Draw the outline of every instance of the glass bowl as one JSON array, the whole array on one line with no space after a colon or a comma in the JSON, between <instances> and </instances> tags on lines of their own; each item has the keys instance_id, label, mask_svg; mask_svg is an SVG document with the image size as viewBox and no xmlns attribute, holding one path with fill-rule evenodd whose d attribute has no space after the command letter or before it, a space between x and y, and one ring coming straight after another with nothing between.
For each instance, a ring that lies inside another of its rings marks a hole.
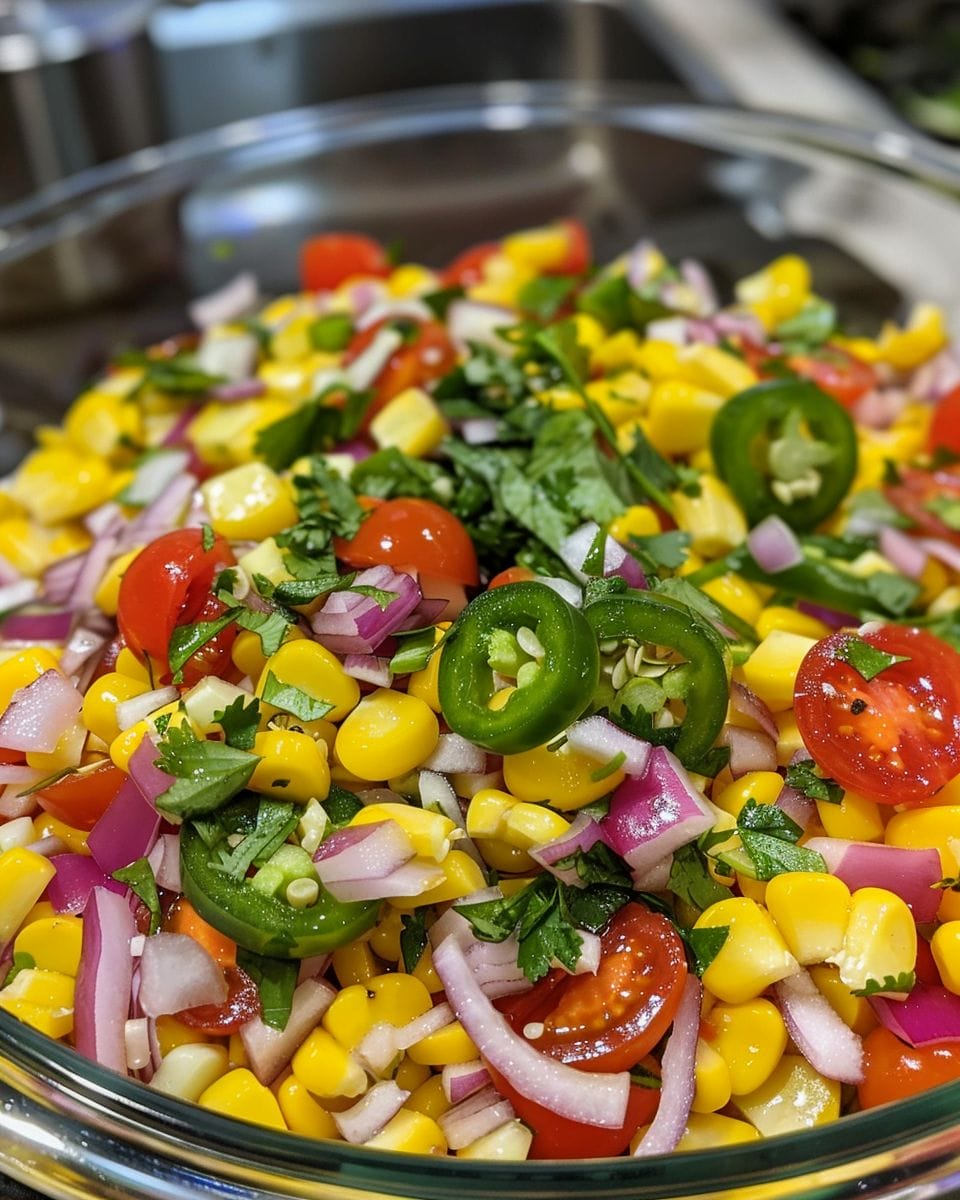
<instances>
[{"instance_id":1,"label":"glass bowl","mask_svg":"<svg viewBox=\"0 0 960 1200\"><path fill-rule=\"evenodd\" d=\"M120 344L159 338L185 326L185 301L250 267L266 292L290 289L296 278L297 246L319 228L356 228L404 244L404 256L440 265L464 245L566 214L588 222L601 262L641 237L654 237L667 253L699 256L723 285L789 248L811 260L819 290L836 300L852 326L872 327L913 299L932 298L960 317L960 289L948 247L960 245L960 158L899 134L844 131L802 120L659 103L632 87L517 83L441 90L341 103L248 121L99 168L0 214L0 370L32 381L22 407L7 405L6 430L17 432L66 403L98 361ZM304 1139L220 1118L112 1074L0 1013L0 1170L52 1196L172 1200L185 1197L351 1200L363 1196L541 1199L590 1195L595 1200L722 1196L732 1199L945 1196L960 1184L960 1083L817 1129L743 1146L650 1159L518 1164L427 1159Z\"/></svg>"}]
</instances>

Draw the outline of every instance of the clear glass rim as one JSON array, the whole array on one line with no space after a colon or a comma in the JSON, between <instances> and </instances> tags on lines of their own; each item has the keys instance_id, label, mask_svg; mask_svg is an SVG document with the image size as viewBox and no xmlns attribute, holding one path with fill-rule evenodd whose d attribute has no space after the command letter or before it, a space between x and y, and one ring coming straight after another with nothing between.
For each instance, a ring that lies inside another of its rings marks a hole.
<instances>
[{"instance_id":1,"label":"clear glass rim","mask_svg":"<svg viewBox=\"0 0 960 1200\"><path fill-rule=\"evenodd\" d=\"M960 194L960 153L898 133L836 128L815 120L680 104L648 103L634 86L512 82L436 89L333 103L236 123L98 167L0 212L0 266L15 263L69 235L93 229L137 203L171 194L199 180L213 165L246 170L345 147L486 128L492 131L566 126L575 120L590 120L722 150L787 159L814 152L854 159L918 180L920 184ZM960 1083L950 1084L890 1106L854 1115L816 1129L724 1149L644 1159L641 1173L630 1158L517 1164L433 1158L426 1173L423 1158L310 1139L232 1121L157 1093L101 1067L0 1012L0 1075L25 1092L24 1082L39 1081L37 1093L49 1105L51 1092L70 1100L70 1112L95 1111L107 1121L112 1134L241 1170L246 1164L321 1182L335 1172L340 1185L394 1191L408 1186L412 1195L448 1194L452 1188L471 1196L481 1174L485 1190L501 1189L515 1197L542 1196L553 1186L571 1194L578 1187L632 1189L636 1195L678 1195L746 1182L770 1183L845 1163L957 1129Z\"/></svg>"}]
</instances>

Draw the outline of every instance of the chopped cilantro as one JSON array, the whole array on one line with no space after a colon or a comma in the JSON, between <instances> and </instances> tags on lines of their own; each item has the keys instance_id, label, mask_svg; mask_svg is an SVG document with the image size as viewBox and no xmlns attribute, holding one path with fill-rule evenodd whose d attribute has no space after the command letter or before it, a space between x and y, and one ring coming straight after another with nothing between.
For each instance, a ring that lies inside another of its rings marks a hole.
<instances>
[{"instance_id":1,"label":"chopped cilantro","mask_svg":"<svg viewBox=\"0 0 960 1200\"><path fill-rule=\"evenodd\" d=\"M36 961L32 955L23 951L14 951L12 958L12 962L8 972L4 978L0 987L4 988L15 980L20 971L36 969Z\"/></svg>"},{"instance_id":2,"label":"chopped cilantro","mask_svg":"<svg viewBox=\"0 0 960 1200\"><path fill-rule=\"evenodd\" d=\"M355 435L373 398L373 392L355 392L343 385L336 384L318 397L302 404L291 413L258 430L253 451L276 471L284 470L302 456L330 449L338 443ZM342 404L335 405L324 402L330 392L345 398Z\"/></svg>"},{"instance_id":3,"label":"chopped cilantro","mask_svg":"<svg viewBox=\"0 0 960 1200\"><path fill-rule=\"evenodd\" d=\"M621 751L604 764L591 773L590 779L595 782L600 782L616 773L624 763L626 757L625 752Z\"/></svg>"},{"instance_id":4,"label":"chopped cilantro","mask_svg":"<svg viewBox=\"0 0 960 1200\"><path fill-rule=\"evenodd\" d=\"M211 526L207 523L203 523L201 527L202 537L202 547L205 552L209 552L214 546L216 536Z\"/></svg>"},{"instance_id":5,"label":"chopped cilantro","mask_svg":"<svg viewBox=\"0 0 960 1200\"><path fill-rule=\"evenodd\" d=\"M230 847L226 840L216 847L219 856L210 864L236 881L244 879L250 866L255 863L262 864L283 844L296 827L300 814L291 803L261 798L257 808L256 823L253 829L246 833L235 847Z\"/></svg>"},{"instance_id":6,"label":"chopped cilantro","mask_svg":"<svg viewBox=\"0 0 960 1200\"><path fill-rule=\"evenodd\" d=\"M689 534L679 530L672 530L664 533L630 537L628 548L649 574L659 574L661 568L672 570L682 566L686 561L691 538Z\"/></svg>"},{"instance_id":7,"label":"chopped cilantro","mask_svg":"<svg viewBox=\"0 0 960 1200\"><path fill-rule=\"evenodd\" d=\"M773 332L773 339L782 345L786 353L800 353L822 346L836 330L836 310L833 304L819 297L810 296L797 314L777 325Z\"/></svg>"},{"instance_id":8,"label":"chopped cilantro","mask_svg":"<svg viewBox=\"0 0 960 1200\"><path fill-rule=\"evenodd\" d=\"M840 645L836 652L836 657L852 666L865 681L870 681L886 669L898 663L910 661L909 657L891 654L858 637L851 637Z\"/></svg>"},{"instance_id":9,"label":"chopped cilantro","mask_svg":"<svg viewBox=\"0 0 960 1200\"><path fill-rule=\"evenodd\" d=\"M563 306L572 294L578 283L574 277L561 275L541 275L532 279L521 288L517 296L517 307L522 311L544 321L550 321Z\"/></svg>"},{"instance_id":10,"label":"chopped cilantro","mask_svg":"<svg viewBox=\"0 0 960 1200\"><path fill-rule=\"evenodd\" d=\"M171 633L168 649L168 659L175 683L182 681L182 670L188 660L200 649L236 620L237 609L229 609L218 617L211 620L176 626Z\"/></svg>"},{"instance_id":11,"label":"chopped cilantro","mask_svg":"<svg viewBox=\"0 0 960 1200\"><path fill-rule=\"evenodd\" d=\"M852 989L852 994L861 997L867 997L883 993L908 993L915 987L916 977L914 971L908 971L895 976L887 975L882 980L868 979L862 989Z\"/></svg>"},{"instance_id":12,"label":"chopped cilantro","mask_svg":"<svg viewBox=\"0 0 960 1200\"><path fill-rule=\"evenodd\" d=\"M729 934L729 926L695 927L683 932L683 936L694 957L694 967L696 975L701 977L723 947Z\"/></svg>"},{"instance_id":13,"label":"chopped cilantro","mask_svg":"<svg viewBox=\"0 0 960 1200\"><path fill-rule=\"evenodd\" d=\"M222 727L227 745L240 750L249 751L253 749L260 719L260 701L254 697L248 701L244 696L237 696L225 709L214 711L213 720Z\"/></svg>"},{"instance_id":14,"label":"chopped cilantro","mask_svg":"<svg viewBox=\"0 0 960 1200\"><path fill-rule=\"evenodd\" d=\"M836 781L821 774L811 758L794 763L787 768L785 775L785 784L812 799L834 804L841 804L845 790Z\"/></svg>"},{"instance_id":15,"label":"chopped cilantro","mask_svg":"<svg viewBox=\"0 0 960 1200\"><path fill-rule=\"evenodd\" d=\"M465 288L459 285L453 285L422 295L420 298L439 320L445 320L450 306L455 300L462 298L465 294Z\"/></svg>"},{"instance_id":16,"label":"chopped cilantro","mask_svg":"<svg viewBox=\"0 0 960 1200\"><path fill-rule=\"evenodd\" d=\"M422 956L428 941L425 912L421 909L417 909L412 912L404 913L401 918L402 928L400 935L400 948L405 971L409 974L413 973Z\"/></svg>"},{"instance_id":17,"label":"chopped cilantro","mask_svg":"<svg viewBox=\"0 0 960 1200\"><path fill-rule=\"evenodd\" d=\"M716 881L710 874L703 851L695 844L688 844L675 851L669 878L668 887L678 898L702 912L713 904L730 896L729 889ZM729 837L729 831L724 836Z\"/></svg>"},{"instance_id":18,"label":"chopped cilantro","mask_svg":"<svg viewBox=\"0 0 960 1200\"><path fill-rule=\"evenodd\" d=\"M583 588L584 593L583 606L585 608L596 601L610 595L621 594L629 590L628 584L621 576L616 575L608 577L589 578Z\"/></svg>"},{"instance_id":19,"label":"chopped cilantro","mask_svg":"<svg viewBox=\"0 0 960 1200\"><path fill-rule=\"evenodd\" d=\"M113 872L112 878L117 881L126 884L146 906L150 916L148 932L151 936L158 931L161 924L162 914L157 884L152 866L146 857L141 857L130 864Z\"/></svg>"},{"instance_id":20,"label":"chopped cilantro","mask_svg":"<svg viewBox=\"0 0 960 1200\"><path fill-rule=\"evenodd\" d=\"M156 799L156 807L166 816L178 820L209 813L219 808L234 796L246 785L260 761L259 757L221 742L198 739L188 725L175 726L169 725L158 748L157 766L174 777L174 783Z\"/></svg>"},{"instance_id":21,"label":"chopped cilantro","mask_svg":"<svg viewBox=\"0 0 960 1200\"><path fill-rule=\"evenodd\" d=\"M341 828L349 823L355 814L361 810L363 806L359 799L351 792L335 784L333 784L323 806L331 824L331 831Z\"/></svg>"},{"instance_id":22,"label":"chopped cilantro","mask_svg":"<svg viewBox=\"0 0 960 1200\"><path fill-rule=\"evenodd\" d=\"M933 497L925 503L924 508L933 515L939 518L951 531L960 531L960 498L944 495Z\"/></svg>"},{"instance_id":23,"label":"chopped cilantro","mask_svg":"<svg viewBox=\"0 0 960 1200\"><path fill-rule=\"evenodd\" d=\"M261 1002L263 1023L281 1032L289 1021L299 970L298 960L268 958L240 948L237 953L237 965L256 982Z\"/></svg>"},{"instance_id":24,"label":"chopped cilantro","mask_svg":"<svg viewBox=\"0 0 960 1200\"><path fill-rule=\"evenodd\" d=\"M142 355L138 364L144 366L144 375L127 396L127 400L137 399L147 388L173 395L202 395L224 381L224 377L210 374L202 370L190 356L183 355L167 359L155 359Z\"/></svg>"},{"instance_id":25,"label":"chopped cilantro","mask_svg":"<svg viewBox=\"0 0 960 1200\"><path fill-rule=\"evenodd\" d=\"M779 874L798 871L825 872L827 868L821 855L796 844L803 830L781 809L774 805L760 804L751 798L744 805L737 818L737 830L744 852L735 849L721 851L717 857L720 862L733 869L761 881L767 881Z\"/></svg>"},{"instance_id":26,"label":"chopped cilantro","mask_svg":"<svg viewBox=\"0 0 960 1200\"><path fill-rule=\"evenodd\" d=\"M584 574L592 576L600 576L604 574L606 551L607 533L604 528L598 527L597 532L583 561L580 569Z\"/></svg>"},{"instance_id":27,"label":"chopped cilantro","mask_svg":"<svg viewBox=\"0 0 960 1200\"><path fill-rule=\"evenodd\" d=\"M298 687L279 680L272 671L267 671L262 690L262 699L265 704L269 704L304 721L317 720L327 715L336 706L329 702L317 699Z\"/></svg>"}]
</instances>

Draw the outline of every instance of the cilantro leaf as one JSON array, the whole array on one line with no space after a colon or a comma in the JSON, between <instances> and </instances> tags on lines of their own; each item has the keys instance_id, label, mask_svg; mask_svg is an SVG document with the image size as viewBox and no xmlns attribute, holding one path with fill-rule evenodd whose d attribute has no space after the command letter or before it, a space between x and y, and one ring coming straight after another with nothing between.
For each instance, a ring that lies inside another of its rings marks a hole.
<instances>
[{"instance_id":1,"label":"cilantro leaf","mask_svg":"<svg viewBox=\"0 0 960 1200\"><path fill-rule=\"evenodd\" d=\"M667 887L681 900L702 912L718 901L729 898L730 890L712 878L708 869L704 853L694 844L688 844L675 851ZM724 836L724 841L729 835L728 830Z\"/></svg>"},{"instance_id":2,"label":"cilantro leaf","mask_svg":"<svg viewBox=\"0 0 960 1200\"><path fill-rule=\"evenodd\" d=\"M219 808L245 787L261 758L221 742L198 739L188 725L169 725L158 748L159 755L155 765L174 777L174 783L156 799L156 807L166 816L179 820L212 812Z\"/></svg>"},{"instance_id":3,"label":"cilantro leaf","mask_svg":"<svg viewBox=\"0 0 960 1200\"><path fill-rule=\"evenodd\" d=\"M345 349L353 334L353 321L347 313L339 312L331 312L323 315L315 319L308 328L307 335L313 349L323 352L333 353Z\"/></svg>"},{"instance_id":4,"label":"cilantro leaf","mask_svg":"<svg viewBox=\"0 0 960 1200\"><path fill-rule=\"evenodd\" d=\"M146 857L141 857L130 864L113 872L112 878L129 886L135 895L146 905L150 915L148 934L153 935L160 929L162 914L158 890L153 868Z\"/></svg>"},{"instance_id":5,"label":"cilantro leaf","mask_svg":"<svg viewBox=\"0 0 960 1200\"><path fill-rule=\"evenodd\" d=\"M888 975L881 980L869 978L862 989L853 989L852 994L859 997L867 997L883 993L909 993L914 987L916 983L915 972L911 971L902 973L896 976Z\"/></svg>"},{"instance_id":6,"label":"cilantro leaf","mask_svg":"<svg viewBox=\"0 0 960 1200\"><path fill-rule=\"evenodd\" d=\"M960 498L945 496L936 496L924 503L924 508L933 515L937 517L950 529L954 531L960 531Z\"/></svg>"},{"instance_id":7,"label":"cilantro leaf","mask_svg":"<svg viewBox=\"0 0 960 1200\"><path fill-rule=\"evenodd\" d=\"M351 792L333 783L323 806L329 819L332 832L348 824L355 814L361 810L363 806L359 799Z\"/></svg>"},{"instance_id":8,"label":"cilantro leaf","mask_svg":"<svg viewBox=\"0 0 960 1200\"><path fill-rule=\"evenodd\" d=\"M168 359L155 359L142 355L139 364L145 368L141 379L127 395L128 400L136 399L145 390L152 389L172 395L200 395L208 392L215 386L224 382L224 377L211 374L201 369L194 359L187 355L183 355Z\"/></svg>"},{"instance_id":9,"label":"cilantro leaf","mask_svg":"<svg viewBox=\"0 0 960 1200\"><path fill-rule=\"evenodd\" d=\"M206 523L201 524L202 540L202 547L205 553L213 549L216 536L211 526Z\"/></svg>"},{"instance_id":10,"label":"cilantro leaf","mask_svg":"<svg viewBox=\"0 0 960 1200\"><path fill-rule=\"evenodd\" d=\"M632 878L630 870L626 863L604 843L598 842L588 850L578 850L572 855L558 861L557 865L562 869L575 868L579 878L588 884L604 884L627 889L632 888Z\"/></svg>"},{"instance_id":11,"label":"cilantro leaf","mask_svg":"<svg viewBox=\"0 0 960 1200\"><path fill-rule=\"evenodd\" d=\"M3 988L12 983L20 972L26 970L36 969L36 959L30 954L23 951L14 951L12 958L12 962L9 970L0 985Z\"/></svg>"},{"instance_id":12,"label":"cilantro leaf","mask_svg":"<svg viewBox=\"0 0 960 1200\"><path fill-rule=\"evenodd\" d=\"M302 456L330 449L339 442L354 436L373 397L373 392L356 392L338 383L318 397L304 403L292 412L258 431L254 444L254 453L277 471L284 470ZM342 404L336 406L323 402L329 391L346 397Z\"/></svg>"},{"instance_id":13,"label":"cilantro leaf","mask_svg":"<svg viewBox=\"0 0 960 1200\"><path fill-rule=\"evenodd\" d=\"M576 322L568 319L536 333L533 339L536 348L545 352L559 367L566 381L577 390L582 390L589 376L589 353L586 347L579 341Z\"/></svg>"},{"instance_id":14,"label":"cilantro leaf","mask_svg":"<svg viewBox=\"0 0 960 1200\"><path fill-rule=\"evenodd\" d=\"M402 928L400 935L400 948L405 971L409 974L413 973L422 956L427 944L428 939L425 913L421 908L402 914L401 920Z\"/></svg>"},{"instance_id":15,"label":"cilantro leaf","mask_svg":"<svg viewBox=\"0 0 960 1200\"><path fill-rule=\"evenodd\" d=\"M541 275L533 278L520 289L516 299L517 306L520 310L544 321L550 321L563 306L578 285L575 277L561 275Z\"/></svg>"},{"instance_id":16,"label":"cilantro leaf","mask_svg":"<svg viewBox=\"0 0 960 1200\"><path fill-rule=\"evenodd\" d=\"M603 278L582 291L577 301L577 309L596 317L612 333L624 328L642 329L652 321L671 315L673 311L654 295L642 295L632 288L626 275L621 273Z\"/></svg>"},{"instance_id":17,"label":"cilantro leaf","mask_svg":"<svg viewBox=\"0 0 960 1200\"><path fill-rule=\"evenodd\" d=\"M305 721L317 720L327 715L336 705L314 697L297 687L279 680L272 671L268 671L265 678L262 693L262 701Z\"/></svg>"},{"instance_id":18,"label":"cilantro leaf","mask_svg":"<svg viewBox=\"0 0 960 1200\"><path fill-rule=\"evenodd\" d=\"M210 864L237 882L244 879L250 866L256 862L268 859L286 840L296 827L300 815L292 804L263 798L258 805L255 825L232 849L225 840L217 848L220 857L215 859Z\"/></svg>"},{"instance_id":19,"label":"cilantro leaf","mask_svg":"<svg viewBox=\"0 0 960 1200\"><path fill-rule=\"evenodd\" d=\"M235 615L236 623L242 628L255 633L259 638L263 655L269 657L276 653L285 638L289 626L295 622L293 617L279 609L266 613L259 612L246 608L240 608Z\"/></svg>"},{"instance_id":20,"label":"cilantro leaf","mask_svg":"<svg viewBox=\"0 0 960 1200\"><path fill-rule=\"evenodd\" d=\"M834 804L841 804L845 790L836 781L820 774L812 758L796 762L786 768L785 784L812 799Z\"/></svg>"},{"instance_id":21,"label":"cilantro leaf","mask_svg":"<svg viewBox=\"0 0 960 1200\"><path fill-rule=\"evenodd\" d=\"M299 969L299 961L292 959L280 959L270 958L239 948L237 952L237 965L256 982L261 1002L263 1023L282 1032L289 1020Z\"/></svg>"},{"instance_id":22,"label":"cilantro leaf","mask_svg":"<svg viewBox=\"0 0 960 1200\"><path fill-rule=\"evenodd\" d=\"M878 648L858 637L850 637L840 645L836 652L836 657L852 666L865 681L869 681L894 664L911 661L909 657L891 654Z\"/></svg>"},{"instance_id":23,"label":"cilantro leaf","mask_svg":"<svg viewBox=\"0 0 960 1200\"><path fill-rule=\"evenodd\" d=\"M683 936L694 957L694 968L697 976L701 977L723 947L729 934L729 926L714 926L712 927L692 928L683 932Z\"/></svg>"},{"instance_id":24,"label":"cilantro leaf","mask_svg":"<svg viewBox=\"0 0 960 1200\"><path fill-rule=\"evenodd\" d=\"M424 669L438 648L442 639L438 640L434 626L396 634L399 645L389 664L390 671L397 675L409 674Z\"/></svg>"},{"instance_id":25,"label":"cilantro leaf","mask_svg":"<svg viewBox=\"0 0 960 1200\"><path fill-rule=\"evenodd\" d=\"M679 530L672 530L664 533L630 537L628 548L649 574L658 574L661 568L676 569L685 563L691 538L689 534Z\"/></svg>"},{"instance_id":26,"label":"cilantro leaf","mask_svg":"<svg viewBox=\"0 0 960 1200\"><path fill-rule=\"evenodd\" d=\"M168 648L168 659L175 683L182 679L182 670L188 660L199 650L236 620L237 609L229 609L215 619L177 626L172 631Z\"/></svg>"},{"instance_id":27,"label":"cilantro leaf","mask_svg":"<svg viewBox=\"0 0 960 1200\"><path fill-rule=\"evenodd\" d=\"M222 727L227 745L240 750L249 751L253 749L260 718L260 704L257 698L248 699L243 696L237 696L225 709L214 711L213 720Z\"/></svg>"},{"instance_id":28,"label":"cilantro leaf","mask_svg":"<svg viewBox=\"0 0 960 1200\"><path fill-rule=\"evenodd\" d=\"M737 820L737 829L745 856L737 850L722 851L718 856L719 861L757 880L766 881L782 873L798 871L825 872L827 868L821 854L796 845L802 833L801 827L776 805L760 804L751 797L740 811Z\"/></svg>"},{"instance_id":29,"label":"cilantro leaf","mask_svg":"<svg viewBox=\"0 0 960 1200\"><path fill-rule=\"evenodd\" d=\"M836 310L834 304L815 296L810 296L797 314L777 325L773 333L773 340L784 345L784 351L790 353L798 353L822 346L836 330Z\"/></svg>"}]
</instances>

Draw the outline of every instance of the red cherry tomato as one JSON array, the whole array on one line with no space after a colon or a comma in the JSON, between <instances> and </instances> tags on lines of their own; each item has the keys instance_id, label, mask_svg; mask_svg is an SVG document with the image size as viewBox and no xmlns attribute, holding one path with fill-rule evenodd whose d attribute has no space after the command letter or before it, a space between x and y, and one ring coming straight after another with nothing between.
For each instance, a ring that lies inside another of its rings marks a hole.
<instances>
[{"instance_id":1,"label":"red cherry tomato","mask_svg":"<svg viewBox=\"0 0 960 1200\"><path fill-rule=\"evenodd\" d=\"M911 467L898 467L898 482L886 485L884 491L887 499L922 531L932 536L948 540L960 545L960 534L943 520L938 514L939 505L960 505L960 472L957 468L932 471L924 471Z\"/></svg>"},{"instance_id":2,"label":"red cherry tomato","mask_svg":"<svg viewBox=\"0 0 960 1200\"><path fill-rule=\"evenodd\" d=\"M566 234L568 243L565 257L557 264L546 270L547 274L578 275L583 274L590 265L592 258L592 250L589 234L582 222L574 219L566 219L559 222Z\"/></svg>"},{"instance_id":3,"label":"red cherry tomato","mask_svg":"<svg viewBox=\"0 0 960 1200\"><path fill-rule=\"evenodd\" d=\"M361 275L383 277L389 275L391 268L384 248L376 241L363 235L352 233L330 233L316 236L303 244L300 253L300 278L305 291L332 290L352 276Z\"/></svg>"},{"instance_id":4,"label":"red cherry tomato","mask_svg":"<svg viewBox=\"0 0 960 1200\"><path fill-rule=\"evenodd\" d=\"M865 1109L900 1100L939 1085L960 1079L960 1043L954 1042L935 1044L914 1048L907 1045L881 1025L874 1030L864 1039L864 1080L858 1087L858 1095L861 1107Z\"/></svg>"},{"instance_id":5,"label":"red cherry tomato","mask_svg":"<svg viewBox=\"0 0 960 1200\"><path fill-rule=\"evenodd\" d=\"M805 354L790 355L787 360L789 368L798 375L811 381L845 407L850 408L863 396L876 386L878 376L871 366L844 349L827 344Z\"/></svg>"},{"instance_id":6,"label":"red cherry tomato","mask_svg":"<svg viewBox=\"0 0 960 1200\"><path fill-rule=\"evenodd\" d=\"M162 679L169 679L168 650L171 634L176 626L213 618L223 611L223 606L209 591L217 570L236 562L229 546L223 538L217 536L209 550L203 548L203 534L199 528L173 530L146 546L127 568L120 585L117 617L120 633L127 647L143 662L148 657L158 668ZM189 683L225 667L236 629L229 627L188 661L184 669L184 682Z\"/></svg>"},{"instance_id":7,"label":"red cherry tomato","mask_svg":"<svg viewBox=\"0 0 960 1200\"><path fill-rule=\"evenodd\" d=\"M434 321L427 321L420 324L409 339L398 348L379 373L374 383L374 398L365 415L364 426L393 398L408 388L434 382L450 372L457 362L456 350L442 325ZM344 354L344 365L351 363L372 343L381 329L390 322L391 318L385 318L353 336Z\"/></svg>"},{"instance_id":8,"label":"red cherry tomato","mask_svg":"<svg viewBox=\"0 0 960 1200\"><path fill-rule=\"evenodd\" d=\"M106 759L91 769L68 775L37 793L37 799L41 807L52 816L75 828L90 830L102 815L127 778L126 774Z\"/></svg>"},{"instance_id":9,"label":"red cherry tomato","mask_svg":"<svg viewBox=\"0 0 960 1200\"><path fill-rule=\"evenodd\" d=\"M518 582L526 582L534 579L535 575L533 571L526 567L515 565L504 570L493 577L488 584L488 590Z\"/></svg>"},{"instance_id":10,"label":"red cherry tomato","mask_svg":"<svg viewBox=\"0 0 960 1200\"><path fill-rule=\"evenodd\" d=\"M862 640L874 648L906 659L883 668L868 681L845 657L857 636L841 631L817 643L803 659L796 680L794 710L800 734L821 768L847 788L888 804L915 803L927 798L960 772L960 655L940 639L920 629L886 625L864 634Z\"/></svg>"},{"instance_id":11,"label":"red cherry tomato","mask_svg":"<svg viewBox=\"0 0 960 1200\"><path fill-rule=\"evenodd\" d=\"M225 968L224 972L229 989L226 1001L221 1005L205 1005L183 1010L176 1014L178 1021L211 1036L232 1034L252 1018L261 1014L262 1008L257 983L241 969L235 966Z\"/></svg>"},{"instance_id":12,"label":"red cherry tomato","mask_svg":"<svg viewBox=\"0 0 960 1200\"><path fill-rule=\"evenodd\" d=\"M498 1091L510 1101L518 1115L534 1132L529 1154L530 1159L574 1159L614 1157L623 1152L638 1129L652 1120L659 1105L660 1089L631 1085L624 1124L618 1129L601 1128L564 1118L519 1094L500 1074L487 1066Z\"/></svg>"},{"instance_id":13,"label":"red cherry tomato","mask_svg":"<svg viewBox=\"0 0 960 1200\"><path fill-rule=\"evenodd\" d=\"M412 566L423 573L468 586L477 586L479 576L475 550L466 529L454 515L432 501L416 498L398 498L377 503L352 540L335 539L336 556L351 567L362 568L385 563L395 567Z\"/></svg>"},{"instance_id":14,"label":"red cherry tomato","mask_svg":"<svg viewBox=\"0 0 960 1200\"><path fill-rule=\"evenodd\" d=\"M543 1024L544 1032L534 1043L537 1049L558 1060L586 1070L617 1071L632 1068L660 1041L672 1022L688 974L683 943L669 920L633 901L620 909L611 919L601 937L601 960L596 974L572 976L560 970L551 972L530 990L497 1004L516 1031L521 1032L528 1023Z\"/></svg>"},{"instance_id":15,"label":"red cherry tomato","mask_svg":"<svg viewBox=\"0 0 960 1200\"><path fill-rule=\"evenodd\" d=\"M480 282L483 278L483 266L489 258L500 251L500 242L485 242L467 249L454 258L441 274L441 279L444 287L461 287L468 288Z\"/></svg>"},{"instance_id":16,"label":"red cherry tomato","mask_svg":"<svg viewBox=\"0 0 960 1200\"><path fill-rule=\"evenodd\" d=\"M942 449L954 454L960 455L960 384L942 397L935 408L928 436L928 446L931 451Z\"/></svg>"}]
</instances>

